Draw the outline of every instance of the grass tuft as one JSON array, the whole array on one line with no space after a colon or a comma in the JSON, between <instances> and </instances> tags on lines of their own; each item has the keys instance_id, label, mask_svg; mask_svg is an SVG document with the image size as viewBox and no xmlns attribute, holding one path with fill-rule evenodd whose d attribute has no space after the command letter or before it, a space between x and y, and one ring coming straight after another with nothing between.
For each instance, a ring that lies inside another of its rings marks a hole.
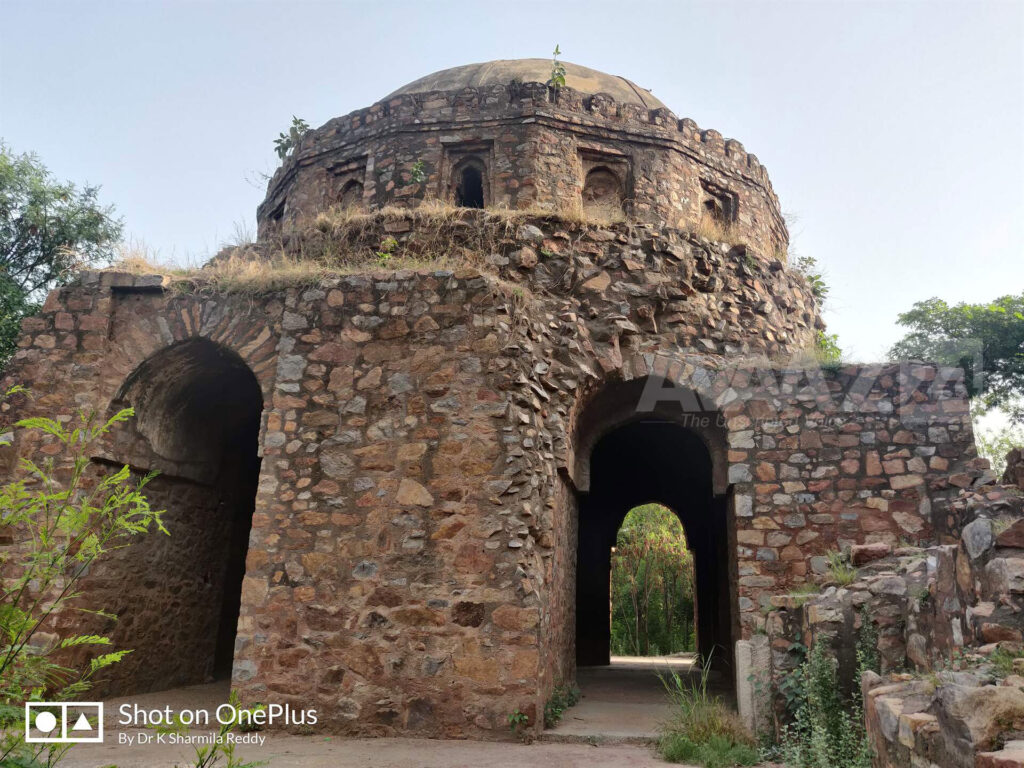
<instances>
[{"instance_id":1,"label":"grass tuft","mask_svg":"<svg viewBox=\"0 0 1024 768\"><path fill-rule=\"evenodd\" d=\"M728 768L732 766L752 766L758 762L759 754L754 741L737 716L729 707L708 692L707 683L710 667L706 662L702 667L700 677L697 681L684 680L676 671L661 678L674 709L673 717L663 726L657 750L668 762L686 762L697 763L707 768Z\"/></svg>"},{"instance_id":2,"label":"grass tuft","mask_svg":"<svg viewBox=\"0 0 1024 768\"><path fill-rule=\"evenodd\" d=\"M724 222L709 215L703 215L698 222L694 232L698 236L713 242L723 242L738 246L737 237L730 223Z\"/></svg>"},{"instance_id":3,"label":"grass tuft","mask_svg":"<svg viewBox=\"0 0 1024 768\"><path fill-rule=\"evenodd\" d=\"M851 564L843 553L832 550L827 553L829 574L830 579L838 586L847 586L853 583L857 578L857 569Z\"/></svg>"}]
</instances>

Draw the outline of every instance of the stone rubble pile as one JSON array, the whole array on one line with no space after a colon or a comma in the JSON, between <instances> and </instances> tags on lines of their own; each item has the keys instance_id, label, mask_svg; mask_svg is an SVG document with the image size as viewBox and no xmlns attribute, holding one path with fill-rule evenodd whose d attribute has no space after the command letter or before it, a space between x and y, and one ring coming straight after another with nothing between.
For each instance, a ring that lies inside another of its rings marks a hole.
<instances>
[{"instance_id":1,"label":"stone rubble pile","mask_svg":"<svg viewBox=\"0 0 1024 768\"><path fill-rule=\"evenodd\" d=\"M907 766L914 768L990 768L1024 765L1024 493L1018 485L998 485L988 472L963 489L951 505L962 523L958 542L923 548L874 543L850 546L849 559L857 571L815 595L774 596L768 622L773 671L777 681L799 664L802 646L825 641L836 651L841 679L855 684L861 654L876 650L882 675L866 670L861 680L868 732L876 753L876 767Z\"/></svg>"}]
</instances>

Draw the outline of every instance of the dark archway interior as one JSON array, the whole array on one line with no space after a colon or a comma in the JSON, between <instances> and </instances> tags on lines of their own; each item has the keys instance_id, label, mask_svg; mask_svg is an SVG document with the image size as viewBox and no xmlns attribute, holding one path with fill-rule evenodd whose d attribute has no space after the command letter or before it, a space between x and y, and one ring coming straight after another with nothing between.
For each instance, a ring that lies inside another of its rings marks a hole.
<instances>
[{"instance_id":1,"label":"dark archway interior","mask_svg":"<svg viewBox=\"0 0 1024 768\"><path fill-rule=\"evenodd\" d=\"M483 171L474 164L464 166L459 174L459 179L456 189L456 206L481 209L485 206L483 180Z\"/></svg>"},{"instance_id":2,"label":"dark archway interior","mask_svg":"<svg viewBox=\"0 0 1024 768\"><path fill-rule=\"evenodd\" d=\"M89 593L120 617L112 629L116 646L135 649L115 670L114 692L125 694L192 684L230 676L242 585L260 467L258 440L263 402L262 391L253 373L237 355L207 340L190 340L165 349L145 361L126 381L113 407L134 407L136 417L115 432L109 454L115 464L127 463L140 472L160 472L145 489L152 508L167 510L164 519L171 536L151 534L120 552L97 573Z\"/></svg>"},{"instance_id":3,"label":"dark archway interior","mask_svg":"<svg viewBox=\"0 0 1024 768\"><path fill-rule=\"evenodd\" d=\"M340 197L340 204L342 208L357 208L362 206L363 195L364 189L363 184L356 180L350 180L343 187Z\"/></svg>"},{"instance_id":4,"label":"dark archway interior","mask_svg":"<svg viewBox=\"0 0 1024 768\"><path fill-rule=\"evenodd\" d=\"M733 642L733 602L730 585L730 542L727 496L714 494L712 458L701 436L675 422L654 417L632 421L609 431L595 444L590 461L590 490L579 499L576 650L578 666L607 665L610 660L610 630L609 601L611 554L619 527L629 510L643 503L658 502L675 511L684 526L688 545L694 556L697 644L699 653L717 668L725 670L731 665Z\"/></svg>"}]
</instances>

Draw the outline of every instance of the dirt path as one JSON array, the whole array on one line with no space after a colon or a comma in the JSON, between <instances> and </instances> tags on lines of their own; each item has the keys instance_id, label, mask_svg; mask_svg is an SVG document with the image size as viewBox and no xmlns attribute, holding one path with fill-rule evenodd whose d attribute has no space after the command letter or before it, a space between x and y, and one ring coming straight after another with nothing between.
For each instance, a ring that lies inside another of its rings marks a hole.
<instances>
[{"instance_id":1,"label":"dirt path","mask_svg":"<svg viewBox=\"0 0 1024 768\"><path fill-rule=\"evenodd\" d=\"M262 747L240 746L237 751L245 759L265 761L270 768L637 768L665 768L665 764L646 746L592 746L585 744L539 743L527 746L514 743L387 738L379 739L347 739L280 735L269 736ZM61 764L62 768L104 768L115 764L119 768L170 768L193 765L188 760L191 753L184 745L76 745Z\"/></svg>"}]
</instances>

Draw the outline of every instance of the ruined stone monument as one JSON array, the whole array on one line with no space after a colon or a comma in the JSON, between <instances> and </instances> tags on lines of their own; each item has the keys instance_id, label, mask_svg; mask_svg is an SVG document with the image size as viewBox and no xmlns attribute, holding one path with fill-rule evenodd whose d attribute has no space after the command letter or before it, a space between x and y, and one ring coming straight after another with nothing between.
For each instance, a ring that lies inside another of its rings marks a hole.
<instances>
[{"instance_id":1,"label":"ruined stone monument","mask_svg":"<svg viewBox=\"0 0 1024 768\"><path fill-rule=\"evenodd\" d=\"M740 710L757 718L745 671L773 662L763 650L773 598L828 575L828 552L856 545L925 545L956 541L964 521L954 499L981 475L960 373L924 364L822 368L803 355L823 328L811 287L787 262L788 233L764 166L738 142L676 116L652 94L622 78L568 64L565 87L548 86L550 62L524 59L458 67L413 82L377 103L309 131L273 177L260 210L256 259L276 251L317 260L323 270L241 291L208 278L92 271L50 294L41 313L29 319L6 381L29 385L35 397L12 400L2 418L134 407L137 416L94 456L95 472L122 465L161 472L149 488L153 506L165 507L171 536L143 541L91 573L87 599L122 617L107 629L118 646L136 650L113 670L106 693L130 693L196 683L227 673L247 700L315 706L325 727L341 733L485 736L506 729L508 713L519 710L535 721L553 687L573 679L577 665L608 663L610 550L623 517L636 504L658 500L678 513L695 557L698 646L740 682ZM43 438L7 448L2 460L48 452ZM420 259L408 269L389 266L407 253Z\"/></svg>"}]
</instances>

